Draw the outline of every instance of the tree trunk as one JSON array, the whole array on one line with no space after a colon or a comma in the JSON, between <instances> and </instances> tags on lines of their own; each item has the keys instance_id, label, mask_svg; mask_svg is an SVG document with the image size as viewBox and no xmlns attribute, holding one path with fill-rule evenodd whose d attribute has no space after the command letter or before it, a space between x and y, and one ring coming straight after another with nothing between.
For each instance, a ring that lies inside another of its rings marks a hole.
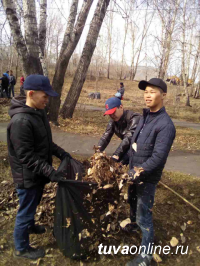
<instances>
[{"instance_id":1,"label":"tree trunk","mask_svg":"<svg viewBox=\"0 0 200 266\"><path fill-rule=\"evenodd\" d=\"M56 65L55 73L52 84L53 88L59 95L58 97L51 97L50 102L49 119L55 123L57 122L61 100L60 99L62 91L62 86L63 88L65 74L69 63L69 61L77 45L83 31L87 17L89 13L90 8L92 4L93 0L88 0L83 2L82 8L78 17L75 27L74 26L76 16L77 12L78 0L74 0L72 3L70 10L70 13L66 30L62 46L60 55L58 61Z\"/></svg>"},{"instance_id":2,"label":"tree trunk","mask_svg":"<svg viewBox=\"0 0 200 266\"><path fill-rule=\"evenodd\" d=\"M61 111L63 118L71 118L73 115L75 108L76 105L81 92L91 60L93 53L95 49L97 40L106 11L109 4L110 0L99 0L92 20L85 44L83 50L73 81L68 94L65 100L63 107Z\"/></svg>"},{"instance_id":3,"label":"tree trunk","mask_svg":"<svg viewBox=\"0 0 200 266\"><path fill-rule=\"evenodd\" d=\"M38 32L36 16L36 11L35 0L23 0L24 19L25 35L26 47L27 47L30 59L34 61L34 65L35 65L37 70L33 73L38 73L43 74L43 71L41 63L39 57L39 45Z\"/></svg>"},{"instance_id":4,"label":"tree trunk","mask_svg":"<svg viewBox=\"0 0 200 266\"><path fill-rule=\"evenodd\" d=\"M193 95L194 87L196 76L197 69L199 56L200 54L200 36L199 34L199 38L197 51L195 56L193 68L192 73L192 78L191 76L192 82L192 86L190 96L191 96ZM200 35L200 32L199 33Z\"/></svg>"},{"instance_id":5,"label":"tree trunk","mask_svg":"<svg viewBox=\"0 0 200 266\"><path fill-rule=\"evenodd\" d=\"M186 31L186 10L187 0L184 1L183 13L183 17L182 34L183 39L182 42L182 75L183 79L184 87L185 92L186 100L185 106L190 106L190 100L189 93L187 85L188 75L187 77L185 63L186 47L185 37Z\"/></svg>"},{"instance_id":6,"label":"tree trunk","mask_svg":"<svg viewBox=\"0 0 200 266\"><path fill-rule=\"evenodd\" d=\"M174 14L172 20L171 20L170 16L169 16L167 24L165 31L165 38L161 57L161 61L159 69L159 78L164 79L167 71L171 49L172 35L174 31L175 24L178 10L179 9L180 1L181 0L177 0L175 3L175 8L173 5L172 8L174 8ZM161 16L161 20L163 21L162 14L159 10L159 15ZM173 12L172 10L171 12Z\"/></svg>"},{"instance_id":7,"label":"tree trunk","mask_svg":"<svg viewBox=\"0 0 200 266\"><path fill-rule=\"evenodd\" d=\"M17 15L16 8L15 4L13 0L3 0L3 6L6 13L7 21L8 19L15 47L22 60L23 67L23 71L25 76L36 73L40 73L41 74L43 73L41 65L38 54L38 50L37 48L35 52L35 48L38 38L39 37L34 38L35 36L35 31L34 27L30 27L30 30L34 30L33 34L29 32L28 35L27 40L29 44L27 46L26 44L21 31L19 20ZM27 33L27 28L29 24L30 24L32 19L29 14L30 9L26 9L26 15L24 16L27 16L26 21L26 31ZM36 12L32 12L33 17L35 13ZM33 22L37 20L33 18ZM31 38L35 40L30 40ZM34 44L32 43L35 42ZM31 53L28 52L30 51Z\"/></svg>"},{"instance_id":8,"label":"tree trunk","mask_svg":"<svg viewBox=\"0 0 200 266\"><path fill-rule=\"evenodd\" d=\"M45 53L46 35L46 22L47 16L46 12L47 8L47 0L41 0L40 3L40 19L39 32L38 37L39 35L39 55L43 71L44 75L47 76L48 76L48 74L45 57Z\"/></svg>"}]
</instances>

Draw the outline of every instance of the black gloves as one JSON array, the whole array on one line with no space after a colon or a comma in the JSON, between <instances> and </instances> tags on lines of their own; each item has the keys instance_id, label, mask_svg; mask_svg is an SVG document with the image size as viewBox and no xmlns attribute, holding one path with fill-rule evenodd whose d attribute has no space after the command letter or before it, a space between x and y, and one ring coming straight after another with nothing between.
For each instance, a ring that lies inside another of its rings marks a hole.
<instances>
[{"instance_id":1,"label":"black gloves","mask_svg":"<svg viewBox=\"0 0 200 266\"><path fill-rule=\"evenodd\" d=\"M136 176L135 175L135 173L136 173L134 169L132 169L128 171L128 174L130 178L131 176L131 181L134 183L138 183L140 180L140 175ZM134 175L135 177L134 179Z\"/></svg>"},{"instance_id":2,"label":"black gloves","mask_svg":"<svg viewBox=\"0 0 200 266\"><path fill-rule=\"evenodd\" d=\"M111 155L111 160L115 162L119 162L119 157L118 159L112 156Z\"/></svg>"},{"instance_id":3,"label":"black gloves","mask_svg":"<svg viewBox=\"0 0 200 266\"><path fill-rule=\"evenodd\" d=\"M61 160L62 160L66 157L70 157L68 158L72 159L72 156L67 152L66 152L62 155Z\"/></svg>"},{"instance_id":4,"label":"black gloves","mask_svg":"<svg viewBox=\"0 0 200 266\"><path fill-rule=\"evenodd\" d=\"M64 181L67 176L68 175L63 172L59 172L58 174L58 172L54 170L49 177L50 181L53 182L57 182Z\"/></svg>"}]
</instances>

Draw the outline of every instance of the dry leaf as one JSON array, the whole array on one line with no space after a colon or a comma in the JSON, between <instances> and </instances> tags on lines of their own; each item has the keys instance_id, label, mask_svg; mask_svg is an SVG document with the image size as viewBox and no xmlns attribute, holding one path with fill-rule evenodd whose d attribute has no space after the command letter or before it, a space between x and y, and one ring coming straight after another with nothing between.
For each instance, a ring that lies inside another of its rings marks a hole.
<instances>
[{"instance_id":1,"label":"dry leaf","mask_svg":"<svg viewBox=\"0 0 200 266\"><path fill-rule=\"evenodd\" d=\"M115 207L115 206L109 203L108 204L108 208L111 213L114 211Z\"/></svg>"},{"instance_id":2,"label":"dry leaf","mask_svg":"<svg viewBox=\"0 0 200 266\"><path fill-rule=\"evenodd\" d=\"M173 247L177 246L179 242L177 238L176 237L172 237L171 242L170 240L170 245Z\"/></svg>"},{"instance_id":3,"label":"dry leaf","mask_svg":"<svg viewBox=\"0 0 200 266\"><path fill-rule=\"evenodd\" d=\"M94 169L90 168L88 170L88 176L93 174L93 170Z\"/></svg>"},{"instance_id":4,"label":"dry leaf","mask_svg":"<svg viewBox=\"0 0 200 266\"><path fill-rule=\"evenodd\" d=\"M163 261L162 260L161 258L158 254L154 253L156 254L153 254L153 258L155 262L159 263Z\"/></svg>"},{"instance_id":5,"label":"dry leaf","mask_svg":"<svg viewBox=\"0 0 200 266\"><path fill-rule=\"evenodd\" d=\"M128 218L124 220L120 223L120 227L124 228L125 226L126 228L126 225L131 223L131 222L130 218Z\"/></svg>"},{"instance_id":6,"label":"dry leaf","mask_svg":"<svg viewBox=\"0 0 200 266\"><path fill-rule=\"evenodd\" d=\"M83 229L81 233L81 237L84 238L90 237L90 234L87 229Z\"/></svg>"},{"instance_id":7,"label":"dry leaf","mask_svg":"<svg viewBox=\"0 0 200 266\"><path fill-rule=\"evenodd\" d=\"M124 195L124 200L128 200L128 194L126 192Z\"/></svg>"},{"instance_id":8,"label":"dry leaf","mask_svg":"<svg viewBox=\"0 0 200 266\"><path fill-rule=\"evenodd\" d=\"M68 228L71 224L71 218L66 218L66 222L67 222L66 228Z\"/></svg>"},{"instance_id":9,"label":"dry leaf","mask_svg":"<svg viewBox=\"0 0 200 266\"><path fill-rule=\"evenodd\" d=\"M107 230L109 233L111 226L109 223L107 226Z\"/></svg>"},{"instance_id":10,"label":"dry leaf","mask_svg":"<svg viewBox=\"0 0 200 266\"><path fill-rule=\"evenodd\" d=\"M108 184L104 186L103 189L106 189L113 188L113 185L112 184Z\"/></svg>"},{"instance_id":11,"label":"dry leaf","mask_svg":"<svg viewBox=\"0 0 200 266\"><path fill-rule=\"evenodd\" d=\"M199 253L200 251L200 246L197 246L196 249Z\"/></svg>"},{"instance_id":12,"label":"dry leaf","mask_svg":"<svg viewBox=\"0 0 200 266\"><path fill-rule=\"evenodd\" d=\"M187 226L185 222L184 225L181 226L182 231L185 231Z\"/></svg>"}]
</instances>

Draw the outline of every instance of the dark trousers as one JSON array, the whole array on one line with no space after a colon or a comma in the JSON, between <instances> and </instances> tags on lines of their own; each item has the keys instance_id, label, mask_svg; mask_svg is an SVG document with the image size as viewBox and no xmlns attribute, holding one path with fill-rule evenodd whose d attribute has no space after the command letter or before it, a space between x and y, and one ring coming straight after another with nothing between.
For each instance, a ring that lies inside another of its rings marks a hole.
<instances>
[{"instance_id":1,"label":"dark trousers","mask_svg":"<svg viewBox=\"0 0 200 266\"><path fill-rule=\"evenodd\" d=\"M14 232L14 237L15 249L19 251L23 251L29 247L29 232L28 232L30 227L34 226L34 216L36 212L36 209L41 200L43 191L43 187L40 186L28 189L17 189L17 193L19 198L19 207L16 218Z\"/></svg>"},{"instance_id":2,"label":"dark trousers","mask_svg":"<svg viewBox=\"0 0 200 266\"><path fill-rule=\"evenodd\" d=\"M20 96L25 96L24 87L22 86L24 85L20 86Z\"/></svg>"},{"instance_id":3,"label":"dark trousers","mask_svg":"<svg viewBox=\"0 0 200 266\"><path fill-rule=\"evenodd\" d=\"M5 90L6 96L8 98L9 98L8 87L2 87L2 90Z\"/></svg>"},{"instance_id":4,"label":"dark trousers","mask_svg":"<svg viewBox=\"0 0 200 266\"><path fill-rule=\"evenodd\" d=\"M146 248L142 248L143 252L147 253L148 248L150 249L152 242L153 244L154 236L154 232L152 214L152 208L153 208L155 192L156 188L156 184L146 183L145 182L141 184L134 184L129 186L128 195L128 202L130 205L130 218L132 222L136 222L140 228L142 232L142 241L141 246Z\"/></svg>"},{"instance_id":5,"label":"dark trousers","mask_svg":"<svg viewBox=\"0 0 200 266\"><path fill-rule=\"evenodd\" d=\"M11 91L12 93L13 98L14 96L14 85L10 84L9 88L8 89L8 93L9 99L11 96Z\"/></svg>"}]
</instances>

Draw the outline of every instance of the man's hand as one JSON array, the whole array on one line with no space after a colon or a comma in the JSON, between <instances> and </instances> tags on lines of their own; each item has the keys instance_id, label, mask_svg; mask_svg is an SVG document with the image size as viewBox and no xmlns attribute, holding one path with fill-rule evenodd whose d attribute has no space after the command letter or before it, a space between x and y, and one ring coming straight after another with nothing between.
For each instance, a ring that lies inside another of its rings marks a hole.
<instances>
[{"instance_id":1,"label":"man's hand","mask_svg":"<svg viewBox=\"0 0 200 266\"><path fill-rule=\"evenodd\" d=\"M64 181L67 176L67 174L63 172L58 173L57 171L53 171L49 177L50 181L53 182L57 182Z\"/></svg>"},{"instance_id":2,"label":"man's hand","mask_svg":"<svg viewBox=\"0 0 200 266\"><path fill-rule=\"evenodd\" d=\"M111 158L113 161L118 162L119 162L119 156L115 155L114 154Z\"/></svg>"},{"instance_id":3,"label":"man's hand","mask_svg":"<svg viewBox=\"0 0 200 266\"><path fill-rule=\"evenodd\" d=\"M95 146L95 144L93 148L95 151L95 153L100 153L101 151L100 150L101 146Z\"/></svg>"},{"instance_id":4,"label":"man's hand","mask_svg":"<svg viewBox=\"0 0 200 266\"><path fill-rule=\"evenodd\" d=\"M131 179L131 182L136 183L138 182L140 178L140 174L144 171L144 169L140 167L141 168L135 167L133 167L135 168L130 170L129 169L128 174Z\"/></svg>"},{"instance_id":5,"label":"man's hand","mask_svg":"<svg viewBox=\"0 0 200 266\"><path fill-rule=\"evenodd\" d=\"M70 157L68 158L72 159L72 156L67 152L65 152L62 156L61 160L62 160L66 157Z\"/></svg>"}]
</instances>

